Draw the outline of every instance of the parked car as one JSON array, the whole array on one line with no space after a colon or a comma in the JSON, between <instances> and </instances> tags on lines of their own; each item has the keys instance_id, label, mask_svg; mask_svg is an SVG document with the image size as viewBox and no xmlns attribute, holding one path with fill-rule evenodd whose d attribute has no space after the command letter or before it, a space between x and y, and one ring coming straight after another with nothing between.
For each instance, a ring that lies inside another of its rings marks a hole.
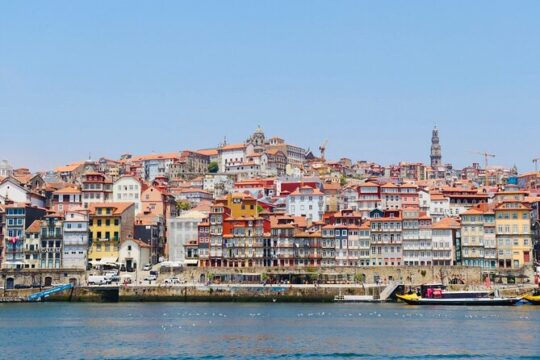
<instances>
[{"instance_id":1,"label":"parked car","mask_svg":"<svg viewBox=\"0 0 540 360\"><path fill-rule=\"evenodd\" d=\"M120 276L116 275L107 275L107 277L106 277L110 284L111 283L118 283L120 280Z\"/></svg>"},{"instance_id":2,"label":"parked car","mask_svg":"<svg viewBox=\"0 0 540 360\"><path fill-rule=\"evenodd\" d=\"M181 283L179 279L176 277L170 277L172 278L165 279L164 283L168 285L179 284Z\"/></svg>"},{"instance_id":3,"label":"parked car","mask_svg":"<svg viewBox=\"0 0 540 360\"><path fill-rule=\"evenodd\" d=\"M155 281L157 280L157 276L155 275L149 275L143 280L148 281Z\"/></svg>"},{"instance_id":4,"label":"parked car","mask_svg":"<svg viewBox=\"0 0 540 360\"><path fill-rule=\"evenodd\" d=\"M97 275L90 275L88 278L88 285L101 285L110 284L110 280L105 276Z\"/></svg>"},{"instance_id":5,"label":"parked car","mask_svg":"<svg viewBox=\"0 0 540 360\"><path fill-rule=\"evenodd\" d=\"M151 264L146 264L143 268L144 271L148 271L151 270L152 266Z\"/></svg>"}]
</instances>

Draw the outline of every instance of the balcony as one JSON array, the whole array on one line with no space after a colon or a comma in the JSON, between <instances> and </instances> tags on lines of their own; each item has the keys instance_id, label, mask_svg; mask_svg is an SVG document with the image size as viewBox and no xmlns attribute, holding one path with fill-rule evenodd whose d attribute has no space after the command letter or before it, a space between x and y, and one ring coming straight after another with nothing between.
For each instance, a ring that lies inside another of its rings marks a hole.
<instances>
[{"instance_id":1,"label":"balcony","mask_svg":"<svg viewBox=\"0 0 540 360\"><path fill-rule=\"evenodd\" d=\"M62 239L63 236L62 233L41 233L41 239L44 240L58 239Z\"/></svg>"}]
</instances>

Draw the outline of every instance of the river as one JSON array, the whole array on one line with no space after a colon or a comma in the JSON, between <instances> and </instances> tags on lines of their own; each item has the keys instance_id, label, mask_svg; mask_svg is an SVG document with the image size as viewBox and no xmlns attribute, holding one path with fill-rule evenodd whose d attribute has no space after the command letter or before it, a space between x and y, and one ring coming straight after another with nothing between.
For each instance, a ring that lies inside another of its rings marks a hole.
<instances>
[{"instance_id":1,"label":"river","mask_svg":"<svg viewBox=\"0 0 540 360\"><path fill-rule=\"evenodd\" d=\"M478 308L444 307L414 307L398 304L338 304L178 303L130 303L108 304L76 303L39 303L35 304L0 304L0 358L9 359L290 359L366 358L371 359L430 359L437 358L460 359L482 358L489 359L540 359L540 307L529 306Z\"/></svg>"}]
</instances>

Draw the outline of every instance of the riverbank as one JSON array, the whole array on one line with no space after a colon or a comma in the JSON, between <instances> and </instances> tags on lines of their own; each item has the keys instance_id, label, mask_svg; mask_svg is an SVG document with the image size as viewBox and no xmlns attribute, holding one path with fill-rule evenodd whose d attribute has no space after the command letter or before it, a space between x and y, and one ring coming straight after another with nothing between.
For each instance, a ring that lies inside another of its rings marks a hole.
<instances>
[{"instance_id":1,"label":"riverbank","mask_svg":"<svg viewBox=\"0 0 540 360\"><path fill-rule=\"evenodd\" d=\"M355 284L345 285L331 284L317 285L309 284L287 285L239 284L218 284L208 285L195 283L169 286L163 285L129 286L106 286L76 287L73 291L56 294L50 297L45 301L92 302L303 302L307 303L312 302L332 302L337 295L360 295L372 297L373 301L379 301L382 293L383 300L394 300L392 293L385 294L386 285L366 284ZM503 296L513 297L523 295L532 291L534 285L519 285L517 286L493 286L492 290L498 289ZM25 299L37 290L28 289L4 290L4 298L16 298ZM484 286L459 285L450 285L448 289L457 290L483 290ZM419 286L411 284L395 288L402 291Z\"/></svg>"}]
</instances>

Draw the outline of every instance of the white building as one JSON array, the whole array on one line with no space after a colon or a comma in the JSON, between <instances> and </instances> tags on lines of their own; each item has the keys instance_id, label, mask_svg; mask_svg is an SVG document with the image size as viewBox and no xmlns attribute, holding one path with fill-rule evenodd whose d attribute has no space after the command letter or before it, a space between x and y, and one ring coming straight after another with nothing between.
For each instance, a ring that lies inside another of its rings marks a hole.
<instances>
[{"instance_id":1,"label":"white building","mask_svg":"<svg viewBox=\"0 0 540 360\"><path fill-rule=\"evenodd\" d=\"M234 176L226 174L208 174L204 176L203 185L203 190L209 191L213 194L214 198L221 197L229 193L233 193L234 183Z\"/></svg>"},{"instance_id":2,"label":"white building","mask_svg":"<svg viewBox=\"0 0 540 360\"><path fill-rule=\"evenodd\" d=\"M135 214L139 214L142 208L141 204L141 200L142 186L141 181L137 177L131 176L123 176L114 182L113 187L113 202L131 202L135 204Z\"/></svg>"},{"instance_id":3,"label":"white building","mask_svg":"<svg viewBox=\"0 0 540 360\"><path fill-rule=\"evenodd\" d=\"M168 239L169 261L177 262L183 265L191 265L189 264L185 264L185 246L191 240L197 239L198 235L198 225L202 220L208 216L208 212L203 212L194 210L183 212L180 216L168 220Z\"/></svg>"},{"instance_id":4,"label":"white building","mask_svg":"<svg viewBox=\"0 0 540 360\"><path fill-rule=\"evenodd\" d=\"M320 221L325 210L325 204L326 202L324 194L318 189L307 186L302 186L287 196L286 204L287 214L295 216L304 216L313 221Z\"/></svg>"},{"instance_id":5,"label":"white building","mask_svg":"<svg viewBox=\"0 0 540 360\"><path fill-rule=\"evenodd\" d=\"M151 250L149 245L140 240L135 240L131 239L125 241L120 244L119 255L119 259L120 263L126 267L127 271L137 270L142 271L145 265L150 263L151 257Z\"/></svg>"},{"instance_id":6,"label":"white building","mask_svg":"<svg viewBox=\"0 0 540 360\"><path fill-rule=\"evenodd\" d=\"M30 191L23 187L19 181L10 177L8 177L0 181L0 203L5 204L6 199L16 203L28 203L34 206L40 207L44 207L45 203L45 198L41 195Z\"/></svg>"},{"instance_id":7,"label":"white building","mask_svg":"<svg viewBox=\"0 0 540 360\"><path fill-rule=\"evenodd\" d=\"M82 269L86 269L87 263L87 255L89 243L88 239L89 227L88 228L89 217L88 210L82 209L78 210L70 210L66 212L63 225L63 240L64 244L63 251L63 268Z\"/></svg>"},{"instance_id":8,"label":"white building","mask_svg":"<svg viewBox=\"0 0 540 360\"><path fill-rule=\"evenodd\" d=\"M456 219L448 217L440 220L432 226L432 251L433 265L453 265L455 257L455 248L454 244L456 236L460 230L460 224Z\"/></svg>"},{"instance_id":9,"label":"white building","mask_svg":"<svg viewBox=\"0 0 540 360\"><path fill-rule=\"evenodd\" d=\"M231 144L229 145L225 145L217 149L220 162L219 167L220 171L227 172L228 167L238 165L244 163L246 160L246 155L253 153L253 145L249 144Z\"/></svg>"},{"instance_id":10,"label":"white building","mask_svg":"<svg viewBox=\"0 0 540 360\"><path fill-rule=\"evenodd\" d=\"M430 194L429 213L434 223L438 222L443 218L451 216L450 205L450 199L441 194L434 193Z\"/></svg>"}]
</instances>

